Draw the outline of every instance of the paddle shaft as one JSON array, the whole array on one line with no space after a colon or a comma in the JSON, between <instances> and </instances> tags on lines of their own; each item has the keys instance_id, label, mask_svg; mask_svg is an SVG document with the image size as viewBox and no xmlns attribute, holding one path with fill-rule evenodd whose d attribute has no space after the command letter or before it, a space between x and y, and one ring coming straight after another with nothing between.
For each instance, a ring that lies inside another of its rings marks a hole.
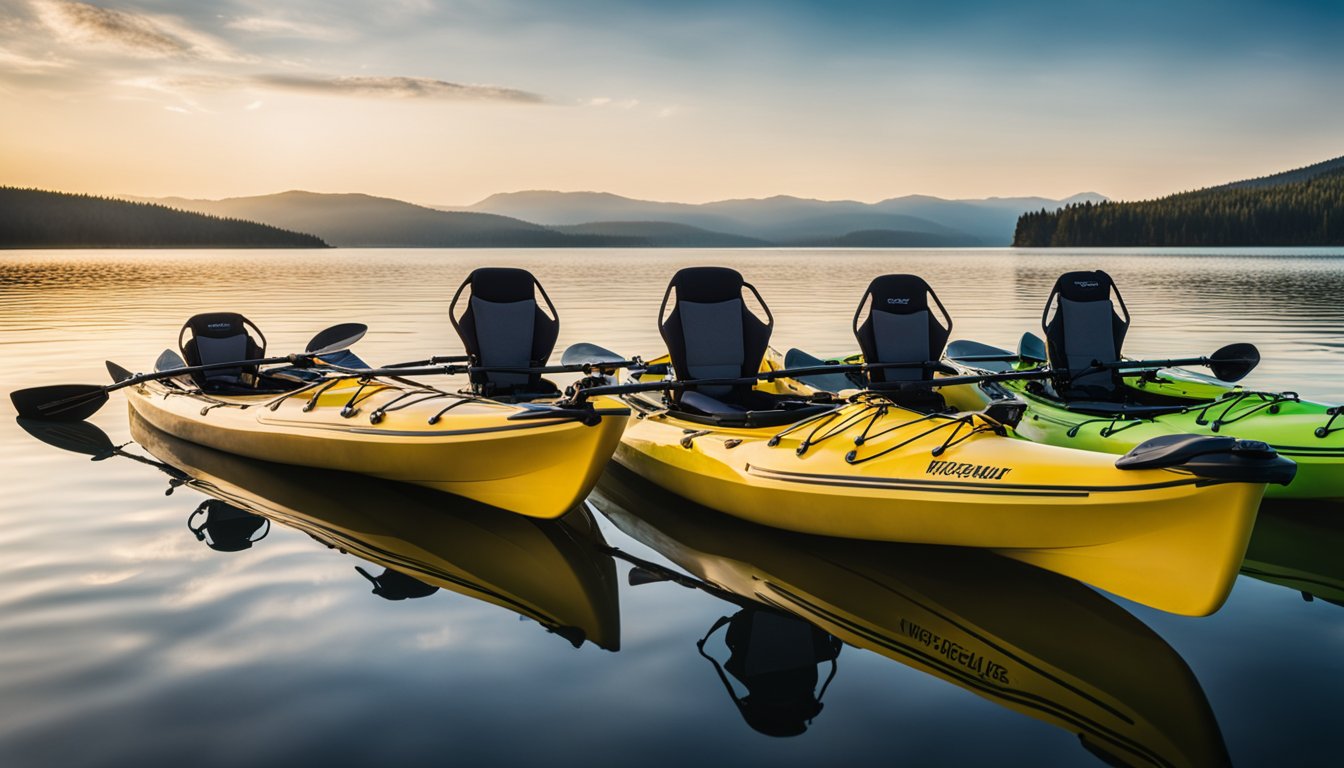
<instances>
[{"instance_id":1,"label":"paddle shaft","mask_svg":"<svg viewBox=\"0 0 1344 768\"><path fill-rule=\"evenodd\" d=\"M330 370L345 374L363 376L394 376L455 375L477 373L505 373L528 374L567 373L574 372L583 373L643 365L643 361L637 359L608 363L591 363L535 367L501 366L427 365L413 367L409 364L387 366L376 368L357 368L328 364L318 367L318 370ZM451 360L454 358L432 358L432 360Z\"/></svg>"},{"instance_id":2,"label":"paddle shaft","mask_svg":"<svg viewBox=\"0 0 1344 768\"><path fill-rule=\"evenodd\" d=\"M766 381L784 377L794 377L848 368L862 370L870 367L863 365L848 366L822 366L771 371L748 377L709 379L676 380L629 384L607 385L578 389L570 403L577 406L591 396L628 394L638 392L694 389L705 386L728 386ZM984 382L1047 377L1051 372L1047 369L1032 370L968 376L948 377L931 380L903 382L891 389L916 388L934 388ZM917 364L878 364L871 367L916 367Z\"/></svg>"}]
</instances>

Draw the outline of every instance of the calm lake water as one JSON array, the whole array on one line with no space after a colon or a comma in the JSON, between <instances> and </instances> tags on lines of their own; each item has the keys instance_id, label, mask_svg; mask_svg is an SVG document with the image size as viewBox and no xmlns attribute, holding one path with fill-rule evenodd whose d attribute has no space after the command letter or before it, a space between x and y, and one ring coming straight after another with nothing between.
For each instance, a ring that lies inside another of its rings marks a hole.
<instances>
[{"instance_id":1,"label":"calm lake water","mask_svg":"<svg viewBox=\"0 0 1344 768\"><path fill-rule=\"evenodd\" d=\"M245 462L137 431L117 396L89 421L98 430L46 435L68 448L131 443L100 460L38 440L19 427L5 397L0 439L7 462L0 523L0 766L491 764L563 765L702 764L1104 765L1103 752L1123 764L1344 765L1338 733L1344 695L1344 505L1263 509L1247 563L1225 608L1207 619L1170 616L984 553L819 540L744 526L678 502L622 472L610 472L583 512L549 527L386 483ZM194 312L238 310L265 330L271 353L297 352L318 329L352 320L372 328L355 350L374 363L461 352L446 313L454 289L473 266L522 265L538 275L562 314L558 351L579 340L646 357L660 350L654 315L668 277L681 265L733 265L758 287L776 316L774 344L831 356L854 348L849 319L866 283L878 273L919 272L932 284L957 322L952 336L1012 347L1023 330L1039 330L1041 304L1058 273L1104 267L1119 283L1134 319L1126 347L1135 356L1201 355L1234 340L1257 343L1265 359L1248 384L1344 402L1344 250L835 251L393 250L0 252L0 388L107 380L103 360L146 371ZM758 610L740 595L766 583L791 596L784 613ZM203 490L273 518L230 517Z\"/></svg>"}]
</instances>

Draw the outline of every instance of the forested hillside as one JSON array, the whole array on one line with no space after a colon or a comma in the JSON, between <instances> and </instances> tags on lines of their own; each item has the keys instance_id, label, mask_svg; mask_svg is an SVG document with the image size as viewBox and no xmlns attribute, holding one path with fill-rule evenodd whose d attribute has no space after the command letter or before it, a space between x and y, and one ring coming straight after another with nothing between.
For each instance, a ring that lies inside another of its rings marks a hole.
<instances>
[{"instance_id":1,"label":"forested hillside","mask_svg":"<svg viewBox=\"0 0 1344 768\"><path fill-rule=\"evenodd\" d=\"M1344 168L1337 160L1309 167L1324 169L1315 175L1302 179L1304 169L1248 182L1242 182L1140 202L1111 202L1074 204L1055 211L1039 210L1019 217L1013 245L1021 247L1100 246L1311 246L1344 245Z\"/></svg>"},{"instance_id":2,"label":"forested hillside","mask_svg":"<svg viewBox=\"0 0 1344 768\"><path fill-rule=\"evenodd\" d=\"M0 187L0 248L62 248L183 247L222 248L327 247L319 238L248 221L221 218L175 210L159 205L101 198L92 196L5 187Z\"/></svg>"}]
</instances>

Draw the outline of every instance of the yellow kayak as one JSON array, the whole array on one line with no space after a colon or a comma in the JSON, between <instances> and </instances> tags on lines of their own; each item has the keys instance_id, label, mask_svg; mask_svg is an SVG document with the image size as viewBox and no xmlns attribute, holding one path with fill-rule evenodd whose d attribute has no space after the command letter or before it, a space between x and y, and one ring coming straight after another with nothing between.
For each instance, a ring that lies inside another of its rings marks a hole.
<instances>
[{"instance_id":1,"label":"yellow kayak","mask_svg":"<svg viewBox=\"0 0 1344 768\"><path fill-rule=\"evenodd\" d=\"M672 279L678 303L662 324L675 380L645 382L651 391L626 391L622 396L637 414L622 437L615 460L651 481L690 500L749 521L800 532L849 538L979 547L1076 578L1119 595L1175 613L1204 616L1222 606L1240 565L1266 482L1288 482L1295 467L1262 444L1219 438L1176 436L1143 444L1122 458L1012 439L1006 426L1013 414L927 412L904 406L884 392L868 391L839 402L802 400L780 381L763 387L735 384L679 391L677 380L738 381L725 377L750 376L773 363L766 355L769 325L751 317L739 295L744 284L733 270L685 269Z\"/></svg>"},{"instance_id":2,"label":"yellow kayak","mask_svg":"<svg viewBox=\"0 0 1344 768\"><path fill-rule=\"evenodd\" d=\"M343 473L281 465L247 459L175 438L134 415L131 420L131 437L152 454L191 479L184 484L207 495L286 526L302 530L327 545L423 583L506 608L531 619L578 646L585 640L613 652L621 646L616 568L592 516L580 506L557 520L533 520L462 499L454 499L419 488Z\"/></svg>"},{"instance_id":3,"label":"yellow kayak","mask_svg":"<svg viewBox=\"0 0 1344 768\"><path fill-rule=\"evenodd\" d=\"M407 381L350 377L329 379L319 387L278 394L238 395L205 394L164 381L149 381L126 389L131 411L163 432L213 448L264 461L351 472L433 488L531 517L556 518L566 513L586 496L618 442L630 411L613 400L595 404L596 425L561 416L547 417L548 406L535 403L508 404Z\"/></svg>"},{"instance_id":4,"label":"yellow kayak","mask_svg":"<svg viewBox=\"0 0 1344 768\"><path fill-rule=\"evenodd\" d=\"M1199 682L1177 651L1127 611L1079 583L978 550L837 540L773 530L730 519L666 493L617 466L602 477L590 501L622 530L718 591L798 617L854 647L869 650L971 692L1001 706L1077 734L1084 749L1112 765L1175 766L1225 765L1229 760L1220 730ZM772 647L770 657L747 661L748 666L791 656L788 648ZM781 632L773 647L789 639Z\"/></svg>"}]
</instances>

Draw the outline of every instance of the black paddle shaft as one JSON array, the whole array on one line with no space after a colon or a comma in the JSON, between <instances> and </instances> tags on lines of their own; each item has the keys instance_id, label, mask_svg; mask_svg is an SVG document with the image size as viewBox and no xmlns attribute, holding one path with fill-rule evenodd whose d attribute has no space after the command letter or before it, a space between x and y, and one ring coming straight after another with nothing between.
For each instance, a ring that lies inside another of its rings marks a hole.
<instances>
[{"instance_id":1,"label":"black paddle shaft","mask_svg":"<svg viewBox=\"0 0 1344 768\"><path fill-rule=\"evenodd\" d=\"M818 373L882 367L915 367L922 364L882 364L869 366L863 365L823 366L779 370L762 373L752 377L712 379L672 380L631 384L606 385L578 389L569 401L570 405L580 405L592 396L629 394L638 392L694 389L704 386L720 386L752 383L786 377L790 378ZM896 389L934 388L966 384L1021 379L1044 378L1052 374L1049 369L1034 369L1021 371L939 378L931 380L903 382Z\"/></svg>"},{"instance_id":2,"label":"black paddle shaft","mask_svg":"<svg viewBox=\"0 0 1344 768\"><path fill-rule=\"evenodd\" d=\"M1243 378L1258 365L1261 359L1256 347L1248 343L1238 343L1225 346L1208 356L1160 360L1121 361L1109 362L1093 361L1092 365L1072 377L1072 381L1082 376L1107 370L1128 370L1157 369L1181 366L1196 365L1209 367L1217 378L1224 381L1235 382Z\"/></svg>"}]
</instances>

